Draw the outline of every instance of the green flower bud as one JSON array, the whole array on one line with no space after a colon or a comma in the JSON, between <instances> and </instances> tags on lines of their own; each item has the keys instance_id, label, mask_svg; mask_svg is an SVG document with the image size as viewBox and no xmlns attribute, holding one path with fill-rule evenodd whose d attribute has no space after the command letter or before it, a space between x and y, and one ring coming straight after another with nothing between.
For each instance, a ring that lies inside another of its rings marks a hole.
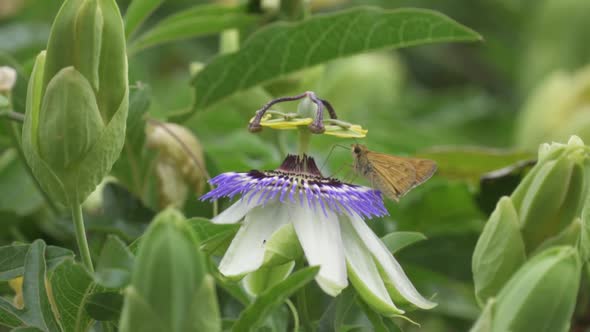
<instances>
[{"instance_id":1,"label":"green flower bud","mask_svg":"<svg viewBox=\"0 0 590 332\"><path fill-rule=\"evenodd\" d=\"M130 331L167 331L176 332L209 330L197 324L205 309L212 316L209 318L219 320L217 309L211 310L211 305L217 306L211 298L215 293L202 288L211 286L205 282L206 271L203 257L198 250L199 246L198 240L187 222L180 213L172 209L167 209L156 216L140 243L135 267L133 272L131 285L125 291L125 301L121 317L120 328L121 332Z\"/></svg>"},{"instance_id":2,"label":"green flower bud","mask_svg":"<svg viewBox=\"0 0 590 332\"><path fill-rule=\"evenodd\" d=\"M548 249L534 257L519 269L498 295L493 309L491 329L485 331L503 332L508 331L568 331L570 322L574 309L581 276L582 263L577 250L569 246L561 246Z\"/></svg>"},{"instance_id":3,"label":"green flower bud","mask_svg":"<svg viewBox=\"0 0 590 332\"><path fill-rule=\"evenodd\" d=\"M526 259L524 242L520 234L518 216L510 198L504 196L498 203L496 208L486 224L482 233L477 242L473 256L472 265L476 297L480 305L484 305L489 297L496 295L517 269L524 263Z\"/></svg>"},{"instance_id":4,"label":"green flower bud","mask_svg":"<svg viewBox=\"0 0 590 332\"><path fill-rule=\"evenodd\" d=\"M542 145L539 151L539 161L514 192L511 197L520 220L522 236L525 242L527 252L531 252L546 239L555 236L561 232L576 218L580 216L583 200L587 191L586 185L586 170L589 158L587 149L578 137L570 139L567 145L562 144Z\"/></svg>"},{"instance_id":5,"label":"green flower bud","mask_svg":"<svg viewBox=\"0 0 590 332\"><path fill-rule=\"evenodd\" d=\"M46 53L42 52L37 58L28 87L27 106L23 131L23 148L26 158L41 186L56 200L66 205L80 203L91 193L109 171L118 157L123 146L128 105L127 63L123 25L117 4L114 0L66 0L53 23Z\"/></svg>"},{"instance_id":6,"label":"green flower bud","mask_svg":"<svg viewBox=\"0 0 590 332\"><path fill-rule=\"evenodd\" d=\"M568 227L558 234L545 240L532 254L533 255L543 251L548 248L555 246L564 246L562 245L576 246L580 240L582 235L581 236L582 226L580 218L576 218Z\"/></svg>"}]
</instances>

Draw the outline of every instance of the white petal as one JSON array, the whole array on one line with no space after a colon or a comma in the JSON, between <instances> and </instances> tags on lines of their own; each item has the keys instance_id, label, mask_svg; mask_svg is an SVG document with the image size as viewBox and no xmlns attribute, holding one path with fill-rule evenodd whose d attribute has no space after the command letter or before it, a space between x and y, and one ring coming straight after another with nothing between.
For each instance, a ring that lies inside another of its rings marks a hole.
<instances>
[{"instance_id":1,"label":"white petal","mask_svg":"<svg viewBox=\"0 0 590 332\"><path fill-rule=\"evenodd\" d=\"M242 220L245 215L252 209L261 204L262 203L258 203L258 194L251 198L249 197L242 198L237 201L228 208L215 217L211 220L213 223L220 224L231 224L236 223Z\"/></svg>"},{"instance_id":2,"label":"white petal","mask_svg":"<svg viewBox=\"0 0 590 332\"><path fill-rule=\"evenodd\" d=\"M436 304L426 299L421 295L417 291L389 250L357 214L351 214L350 219L351 223L357 233L383 269L399 293L407 300L418 307L424 309L428 309L433 308Z\"/></svg>"},{"instance_id":3,"label":"white petal","mask_svg":"<svg viewBox=\"0 0 590 332\"><path fill-rule=\"evenodd\" d=\"M373 306L379 311L389 316L404 313L404 311L396 307L392 301L371 254L360 238L351 224L347 216L340 217L342 232L342 238L345 244L345 251L348 269L349 277L361 297L368 303Z\"/></svg>"},{"instance_id":4,"label":"white petal","mask_svg":"<svg viewBox=\"0 0 590 332\"><path fill-rule=\"evenodd\" d=\"M275 231L288 222L287 207L279 202L269 202L267 205L254 208L246 215L244 223L232 241L220 263L219 269L222 274L226 276L239 276L257 270L263 263L265 248L265 243L272 235Z\"/></svg>"},{"instance_id":5,"label":"white petal","mask_svg":"<svg viewBox=\"0 0 590 332\"><path fill-rule=\"evenodd\" d=\"M316 279L320 287L328 294L332 296L336 296L348 285L343 245L340 230L339 220L333 212L326 209L327 217L319 208L315 209L310 208L306 205L301 206L299 203L291 203L290 208L292 221L300 243L310 266L320 265L320 269Z\"/></svg>"}]
</instances>

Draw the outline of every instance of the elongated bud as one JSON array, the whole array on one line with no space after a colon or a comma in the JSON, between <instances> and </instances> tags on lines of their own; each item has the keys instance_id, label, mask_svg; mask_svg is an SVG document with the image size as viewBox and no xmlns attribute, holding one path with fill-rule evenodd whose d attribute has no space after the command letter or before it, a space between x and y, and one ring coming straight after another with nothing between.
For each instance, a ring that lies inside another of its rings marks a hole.
<instances>
[{"instance_id":1,"label":"elongated bud","mask_svg":"<svg viewBox=\"0 0 590 332\"><path fill-rule=\"evenodd\" d=\"M481 306L486 303L487 299L497 294L512 275L526 260L525 249L524 242L520 234L518 216L510 198L504 196L498 203L496 208L487 222L482 233L477 242L473 256L472 265L476 297Z\"/></svg>"},{"instance_id":2,"label":"elongated bud","mask_svg":"<svg viewBox=\"0 0 590 332\"><path fill-rule=\"evenodd\" d=\"M502 290L498 296L493 312L493 321L491 331L495 332L508 331L567 331L574 310L581 274L582 263L577 250L569 246L561 246L548 249L534 257L519 269Z\"/></svg>"},{"instance_id":3,"label":"elongated bud","mask_svg":"<svg viewBox=\"0 0 590 332\"><path fill-rule=\"evenodd\" d=\"M123 25L119 10L114 0L65 0L52 26L47 49L37 59L28 88L27 107L23 132L23 148L27 161L40 184L54 199L66 205L82 202L102 180L117 159L124 143L128 101L127 63Z\"/></svg>"},{"instance_id":4,"label":"elongated bud","mask_svg":"<svg viewBox=\"0 0 590 332\"><path fill-rule=\"evenodd\" d=\"M519 216L523 238L525 242L527 252L531 252L546 239L555 236L565 229L575 218L580 216L583 201L588 190L585 184L587 180L586 165L590 159L586 148L578 137L573 136L567 144L542 145L539 151L539 161L516 189L511 198Z\"/></svg>"},{"instance_id":5,"label":"elongated bud","mask_svg":"<svg viewBox=\"0 0 590 332\"><path fill-rule=\"evenodd\" d=\"M131 285L125 292L125 301L120 324L120 330L124 332L129 331L159 330L164 331L204 331L202 326L195 324L194 317L202 317L203 310L210 314L218 314L218 310L211 310L211 305L216 306L215 300L208 297L215 295L210 289L210 285L205 282L206 271L203 257L198 249L200 243L183 216L175 210L167 209L156 216L141 241L136 263L133 273ZM219 321L219 317L209 317ZM210 305L200 306L201 303Z\"/></svg>"}]
</instances>

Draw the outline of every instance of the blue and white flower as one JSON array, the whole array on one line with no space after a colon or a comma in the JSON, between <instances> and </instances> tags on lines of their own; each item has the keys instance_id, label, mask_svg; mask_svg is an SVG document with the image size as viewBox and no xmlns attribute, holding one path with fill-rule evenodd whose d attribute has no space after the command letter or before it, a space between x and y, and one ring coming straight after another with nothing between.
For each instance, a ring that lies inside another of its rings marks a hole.
<instances>
[{"instance_id":1,"label":"blue and white flower","mask_svg":"<svg viewBox=\"0 0 590 332\"><path fill-rule=\"evenodd\" d=\"M323 177L311 157L289 155L276 171L252 171L245 173L228 172L217 176L210 181L216 188L203 196L201 200L212 200L224 197L240 197L234 204L213 219L214 223L243 223L220 263L219 271L227 277L240 277L257 270L264 265L267 242L281 228L292 225L309 265L321 267L315 281L329 295L336 296L351 282L365 301L382 313L392 315L404 313L393 302L392 297L427 310L436 305L419 294L389 250L365 223L363 219L387 215L380 192L367 187L344 183L336 179Z\"/></svg>"}]
</instances>

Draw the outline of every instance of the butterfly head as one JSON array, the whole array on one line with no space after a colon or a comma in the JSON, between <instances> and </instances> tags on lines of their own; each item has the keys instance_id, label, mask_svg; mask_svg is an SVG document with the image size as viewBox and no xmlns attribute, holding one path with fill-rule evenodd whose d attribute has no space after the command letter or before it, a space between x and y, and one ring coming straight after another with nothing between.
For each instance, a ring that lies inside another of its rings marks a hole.
<instances>
[{"instance_id":1,"label":"butterfly head","mask_svg":"<svg viewBox=\"0 0 590 332\"><path fill-rule=\"evenodd\" d=\"M358 156L360 156L367 152L367 147L361 144L352 144L351 146L353 155Z\"/></svg>"}]
</instances>

